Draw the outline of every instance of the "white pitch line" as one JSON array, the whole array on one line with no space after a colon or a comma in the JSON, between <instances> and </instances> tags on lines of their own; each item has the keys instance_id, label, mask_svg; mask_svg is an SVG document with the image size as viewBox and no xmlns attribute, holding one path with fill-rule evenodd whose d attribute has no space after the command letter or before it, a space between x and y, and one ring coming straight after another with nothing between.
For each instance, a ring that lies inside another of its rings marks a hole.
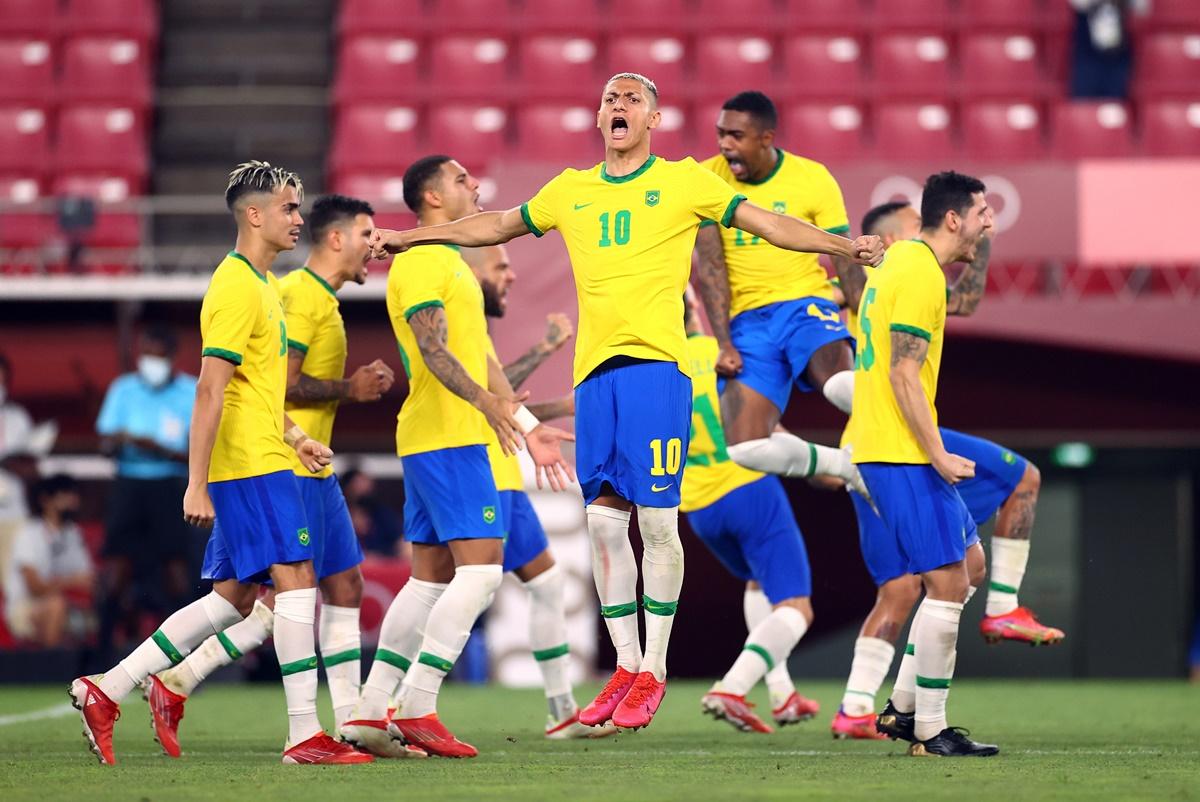
<instances>
[{"instance_id":1,"label":"white pitch line","mask_svg":"<svg viewBox=\"0 0 1200 802\"><path fill-rule=\"evenodd\" d=\"M64 717L76 711L70 703L65 703L50 707L27 712L0 716L0 726L6 726L29 722Z\"/></svg>"}]
</instances>

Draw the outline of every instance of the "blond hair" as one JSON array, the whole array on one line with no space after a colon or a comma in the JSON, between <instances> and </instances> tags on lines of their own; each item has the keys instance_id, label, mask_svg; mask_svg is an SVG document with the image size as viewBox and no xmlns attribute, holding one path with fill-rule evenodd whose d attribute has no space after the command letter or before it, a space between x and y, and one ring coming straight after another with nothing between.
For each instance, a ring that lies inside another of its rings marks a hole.
<instances>
[{"instance_id":1,"label":"blond hair","mask_svg":"<svg viewBox=\"0 0 1200 802\"><path fill-rule=\"evenodd\" d=\"M657 106L658 98L658 92L656 84L646 76L639 73L629 72L623 72L614 75L606 82L606 86L617 80L633 80L642 84L651 97L653 104Z\"/></svg>"},{"instance_id":2,"label":"blond hair","mask_svg":"<svg viewBox=\"0 0 1200 802\"><path fill-rule=\"evenodd\" d=\"M274 193L289 185L295 188L299 199L303 201L303 185L298 175L283 168L273 166L267 161L251 160L240 164L231 171L225 194L226 205L231 211L239 199L254 192Z\"/></svg>"}]
</instances>

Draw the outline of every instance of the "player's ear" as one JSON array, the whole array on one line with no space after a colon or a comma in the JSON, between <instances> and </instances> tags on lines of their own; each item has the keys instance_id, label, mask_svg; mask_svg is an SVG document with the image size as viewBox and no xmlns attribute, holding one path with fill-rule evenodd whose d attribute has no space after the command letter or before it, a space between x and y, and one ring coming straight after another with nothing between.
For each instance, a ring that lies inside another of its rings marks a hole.
<instances>
[{"instance_id":1,"label":"player's ear","mask_svg":"<svg viewBox=\"0 0 1200 802\"><path fill-rule=\"evenodd\" d=\"M652 130L656 128L660 125L662 117L661 110L655 109L650 115L648 119L648 128Z\"/></svg>"},{"instance_id":2,"label":"player's ear","mask_svg":"<svg viewBox=\"0 0 1200 802\"><path fill-rule=\"evenodd\" d=\"M263 222L263 216L262 209L258 206L254 204L249 204L245 207L244 214L245 218L252 227L261 227Z\"/></svg>"},{"instance_id":3,"label":"player's ear","mask_svg":"<svg viewBox=\"0 0 1200 802\"><path fill-rule=\"evenodd\" d=\"M776 133L774 129L768 129L762 132L762 141L765 146L769 147L773 146Z\"/></svg>"}]
</instances>

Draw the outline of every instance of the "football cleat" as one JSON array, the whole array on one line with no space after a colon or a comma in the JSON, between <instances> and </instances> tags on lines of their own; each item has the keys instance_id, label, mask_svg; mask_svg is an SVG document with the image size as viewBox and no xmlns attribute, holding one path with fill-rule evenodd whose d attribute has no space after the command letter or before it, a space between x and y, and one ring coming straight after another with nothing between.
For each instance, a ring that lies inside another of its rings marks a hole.
<instances>
[{"instance_id":1,"label":"football cleat","mask_svg":"<svg viewBox=\"0 0 1200 802\"><path fill-rule=\"evenodd\" d=\"M875 714L871 713L860 716L850 716L840 709L831 724L832 738L839 740L851 739L860 740L885 740L888 736L877 729Z\"/></svg>"},{"instance_id":2,"label":"football cleat","mask_svg":"<svg viewBox=\"0 0 1200 802\"><path fill-rule=\"evenodd\" d=\"M777 725L782 726L799 723L813 718L820 710L819 702L804 697L794 690L782 705L772 710L772 716Z\"/></svg>"},{"instance_id":3,"label":"football cleat","mask_svg":"<svg viewBox=\"0 0 1200 802\"><path fill-rule=\"evenodd\" d=\"M424 750L406 743L403 739L395 737L389 729L387 720L367 720L358 719L345 722L339 729L338 733L342 740L359 750L381 758L394 759L419 759L429 757Z\"/></svg>"},{"instance_id":4,"label":"football cleat","mask_svg":"<svg viewBox=\"0 0 1200 802\"><path fill-rule=\"evenodd\" d=\"M915 743L915 713L900 713L889 699L884 709L876 718L875 725L877 732L894 740L903 740Z\"/></svg>"},{"instance_id":5,"label":"football cleat","mask_svg":"<svg viewBox=\"0 0 1200 802\"><path fill-rule=\"evenodd\" d=\"M612 723L622 729L638 729L646 726L651 722L665 695L665 681L658 681L651 672L640 672L628 692L616 707L612 714Z\"/></svg>"},{"instance_id":6,"label":"football cleat","mask_svg":"<svg viewBox=\"0 0 1200 802\"><path fill-rule=\"evenodd\" d=\"M404 742L417 747L431 755L452 758L471 758L478 755L478 750L471 745L457 739L440 721L435 712L421 717L404 719L394 719L390 722L388 730L393 736L401 738Z\"/></svg>"},{"instance_id":7,"label":"football cleat","mask_svg":"<svg viewBox=\"0 0 1200 802\"><path fill-rule=\"evenodd\" d=\"M617 733L617 728L609 722L597 727L590 727L580 722L578 711L567 718L558 720L548 715L545 737L551 740L592 739L605 737Z\"/></svg>"},{"instance_id":8,"label":"football cleat","mask_svg":"<svg viewBox=\"0 0 1200 802\"><path fill-rule=\"evenodd\" d=\"M1019 606L1010 612L1002 615L992 616L985 616L980 625L981 634L991 645L1006 640L1029 643L1031 645L1053 645L1059 643L1066 637L1062 630L1041 624L1032 611L1025 607Z\"/></svg>"},{"instance_id":9,"label":"football cleat","mask_svg":"<svg viewBox=\"0 0 1200 802\"><path fill-rule=\"evenodd\" d=\"M754 705L746 700L744 696L715 691L710 691L701 698L702 711L717 720L725 721L738 730L744 732L757 732L767 734L773 733L774 729L753 712Z\"/></svg>"},{"instance_id":10,"label":"football cleat","mask_svg":"<svg viewBox=\"0 0 1200 802\"><path fill-rule=\"evenodd\" d=\"M187 697L176 693L167 688L157 675L152 674L142 682L143 697L148 703L151 714L151 723L155 738L167 756L177 758L181 755L178 734L179 723L184 716L184 705Z\"/></svg>"},{"instance_id":11,"label":"football cleat","mask_svg":"<svg viewBox=\"0 0 1200 802\"><path fill-rule=\"evenodd\" d=\"M90 750L96 755L102 764L111 765L116 763L112 745L113 726L120 717L120 706L111 700L96 684L98 677L81 677L73 681L68 692L74 707L80 711L84 737L88 740Z\"/></svg>"},{"instance_id":12,"label":"football cleat","mask_svg":"<svg viewBox=\"0 0 1200 802\"><path fill-rule=\"evenodd\" d=\"M928 757L987 757L996 755L1000 752L999 746L974 742L968 736L970 731L960 727L948 727L932 738L925 741L914 741L909 749L909 756Z\"/></svg>"},{"instance_id":13,"label":"football cleat","mask_svg":"<svg viewBox=\"0 0 1200 802\"><path fill-rule=\"evenodd\" d=\"M632 687L638 675L618 666L608 682L591 703L581 710L578 715L578 721L587 726L600 726L612 719L614 711Z\"/></svg>"},{"instance_id":14,"label":"football cleat","mask_svg":"<svg viewBox=\"0 0 1200 802\"><path fill-rule=\"evenodd\" d=\"M357 750L347 743L336 740L324 732L320 732L300 743L284 750L282 764L293 765L321 765L370 763L375 760L371 755Z\"/></svg>"}]
</instances>

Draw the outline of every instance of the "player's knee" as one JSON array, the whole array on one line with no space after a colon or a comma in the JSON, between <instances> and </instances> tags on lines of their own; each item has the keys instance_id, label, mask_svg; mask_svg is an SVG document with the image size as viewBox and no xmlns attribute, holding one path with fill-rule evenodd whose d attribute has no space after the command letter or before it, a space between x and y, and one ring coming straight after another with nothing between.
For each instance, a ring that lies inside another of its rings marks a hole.
<instances>
[{"instance_id":1,"label":"player's knee","mask_svg":"<svg viewBox=\"0 0 1200 802\"><path fill-rule=\"evenodd\" d=\"M1036 494L1040 490L1041 482L1041 477L1040 470L1031 462L1027 461L1025 469L1017 489Z\"/></svg>"},{"instance_id":2,"label":"player's knee","mask_svg":"<svg viewBox=\"0 0 1200 802\"><path fill-rule=\"evenodd\" d=\"M811 627L815 616L810 597L792 597L775 606L777 609L781 607L789 607L798 611L805 618L807 625Z\"/></svg>"},{"instance_id":3,"label":"player's knee","mask_svg":"<svg viewBox=\"0 0 1200 802\"><path fill-rule=\"evenodd\" d=\"M848 415L851 414L854 390L854 375L852 370L841 370L828 378L822 386L822 391L826 398L835 406Z\"/></svg>"},{"instance_id":4,"label":"player's knee","mask_svg":"<svg viewBox=\"0 0 1200 802\"><path fill-rule=\"evenodd\" d=\"M320 584L324 601L328 604L343 607L360 607L363 593L363 578L360 570L356 567L322 580Z\"/></svg>"},{"instance_id":5,"label":"player's knee","mask_svg":"<svg viewBox=\"0 0 1200 802\"><path fill-rule=\"evenodd\" d=\"M918 577L912 576L905 576L885 583L879 589L877 597L877 604L888 620L901 626L919 600L921 592L921 583Z\"/></svg>"},{"instance_id":6,"label":"player's knee","mask_svg":"<svg viewBox=\"0 0 1200 802\"><path fill-rule=\"evenodd\" d=\"M644 545L648 547L665 547L672 548L677 546L682 550L678 530L678 507L660 508L637 506L638 522Z\"/></svg>"}]
</instances>

